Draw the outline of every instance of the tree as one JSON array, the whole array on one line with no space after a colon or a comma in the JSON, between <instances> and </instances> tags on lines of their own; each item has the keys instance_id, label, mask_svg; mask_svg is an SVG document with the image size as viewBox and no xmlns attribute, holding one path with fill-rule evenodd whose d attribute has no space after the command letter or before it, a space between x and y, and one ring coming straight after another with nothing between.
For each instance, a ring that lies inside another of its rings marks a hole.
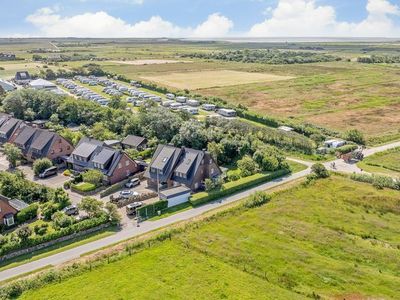
<instances>
[{"instance_id":1,"label":"tree","mask_svg":"<svg viewBox=\"0 0 400 300\"><path fill-rule=\"evenodd\" d=\"M62 188L57 188L54 192L53 201L59 205L59 209L62 209L66 207L71 204L71 202L68 195L64 189Z\"/></svg>"},{"instance_id":2,"label":"tree","mask_svg":"<svg viewBox=\"0 0 400 300\"><path fill-rule=\"evenodd\" d=\"M179 130L179 132L174 138L174 144L180 146L184 146L200 150L205 148L207 144L207 132L203 123L195 120L191 120L184 122Z\"/></svg>"},{"instance_id":3,"label":"tree","mask_svg":"<svg viewBox=\"0 0 400 300\"><path fill-rule=\"evenodd\" d=\"M15 168L18 160L20 160L22 156L22 153L20 149L14 145L9 143L6 143L4 146L4 154L6 155L6 159L7 159L9 163L11 168Z\"/></svg>"},{"instance_id":4,"label":"tree","mask_svg":"<svg viewBox=\"0 0 400 300\"><path fill-rule=\"evenodd\" d=\"M240 170L243 177L251 176L259 171L259 167L258 165L250 156L246 155L242 158L242 159L237 162L237 165Z\"/></svg>"},{"instance_id":5,"label":"tree","mask_svg":"<svg viewBox=\"0 0 400 300\"><path fill-rule=\"evenodd\" d=\"M22 225L16 232L16 235L21 239L22 243L25 243L32 234L33 233L30 227L26 225Z\"/></svg>"},{"instance_id":6,"label":"tree","mask_svg":"<svg viewBox=\"0 0 400 300\"><path fill-rule=\"evenodd\" d=\"M82 200L78 205L79 208L87 213L89 217L98 217L102 215L103 211L102 212L103 202L91 197L86 197L82 199Z\"/></svg>"},{"instance_id":7,"label":"tree","mask_svg":"<svg viewBox=\"0 0 400 300\"><path fill-rule=\"evenodd\" d=\"M283 168L288 166L285 162L285 158L283 154L276 148L271 146L265 146L258 150L254 153L253 158L255 161L260 167L262 171L275 171Z\"/></svg>"},{"instance_id":8,"label":"tree","mask_svg":"<svg viewBox=\"0 0 400 300\"><path fill-rule=\"evenodd\" d=\"M347 131L344 136L346 140L348 140L358 144L363 145L365 144L365 140L364 136L362 132L356 129L351 129Z\"/></svg>"},{"instance_id":9,"label":"tree","mask_svg":"<svg viewBox=\"0 0 400 300\"><path fill-rule=\"evenodd\" d=\"M330 176L329 172L328 171L323 164L319 163L315 164L311 167L312 174L317 178L326 178Z\"/></svg>"},{"instance_id":10,"label":"tree","mask_svg":"<svg viewBox=\"0 0 400 300\"><path fill-rule=\"evenodd\" d=\"M223 152L223 145L220 144L213 141L209 143L207 148L215 162L218 163L218 161L220 157Z\"/></svg>"},{"instance_id":11,"label":"tree","mask_svg":"<svg viewBox=\"0 0 400 300\"><path fill-rule=\"evenodd\" d=\"M53 226L56 228L64 228L69 226L73 224L74 222L74 218L66 215L66 214L60 211L56 211L52 216Z\"/></svg>"},{"instance_id":12,"label":"tree","mask_svg":"<svg viewBox=\"0 0 400 300\"><path fill-rule=\"evenodd\" d=\"M122 218L120 214L116 205L110 202L108 202L105 204L105 208L107 212L109 219L112 224L116 225L120 223Z\"/></svg>"},{"instance_id":13,"label":"tree","mask_svg":"<svg viewBox=\"0 0 400 300\"><path fill-rule=\"evenodd\" d=\"M53 166L53 163L47 158L42 158L34 161L33 165L33 169L35 176L37 176L44 171L49 168Z\"/></svg>"},{"instance_id":14,"label":"tree","mask_svg":"<svg viewBox=\"0 0 400 300\"><path fill-rule=\"evenodd\" d=\"M91 183L95 185L97 187L101 185L103 181L103 174L100 170L92 169L91 169L82 174L83 180L85 182Z\"/></svg>"},{"instance_id":15,"label":"tree","mask_svg":"<svg viewBox=\"0 0 400 300\"><path fill-rule=\"evenodd\" d=\"M121 96L113 96L110 101L108 106L115 109L126 109L127 105L127 102L123 100L122 100Z\"/></svg>"}]
</instances>

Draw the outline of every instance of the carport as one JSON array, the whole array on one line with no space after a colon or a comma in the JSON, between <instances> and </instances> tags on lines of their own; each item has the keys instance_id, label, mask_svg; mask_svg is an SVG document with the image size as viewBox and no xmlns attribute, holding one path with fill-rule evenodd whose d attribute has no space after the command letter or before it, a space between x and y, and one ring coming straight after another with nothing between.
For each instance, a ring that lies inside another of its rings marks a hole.
<instances>
[{"instance_id":1,"label":"carport","mask_svg":"<svg viewBox=\"0 0 400 300\"><path fill-rule=\"evenodd\" d=\"M168 202L168 207L170 207L178 205L183 203L188 202L190 196L191 190L188 188L184 186L177 186L179 187L175 187L161 191L160 192L160 196L159 196L161 200L167 200Z\"/></svg>"}]
</instances>

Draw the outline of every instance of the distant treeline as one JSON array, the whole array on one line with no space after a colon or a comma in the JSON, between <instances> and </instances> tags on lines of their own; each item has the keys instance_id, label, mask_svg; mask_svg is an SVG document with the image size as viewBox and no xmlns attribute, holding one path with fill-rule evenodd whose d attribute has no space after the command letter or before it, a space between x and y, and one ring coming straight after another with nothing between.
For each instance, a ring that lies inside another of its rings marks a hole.
<instances>
[{"instance_id":1,"label":"distant treeline","mask_svg":"<svg viewBox=\"0 0 400 300\"><path fill-rule=\"evenodd\" d=\"M252 50L246 49L244 50L234 50L221 52L201 53L196 53L182 54L181 57L193 58L212 59L227 61L231 61L249 63L281 64L299 64L321 62L339 61L341 58L326 54L321 53L298 51L287 51L267 49Z\"/></svg>"},{"instance_id":2,"label":"distant treeline","mask_svg":"<svg viewBox=\"0 0 400 300\"><path fill-rule=\"evenodd\" d=\"M358 57L357 60L360 63L374 64L375 63L384 63L389 64L396 63L400 63L400 56L382 55L372 55L368 57Z\"/></svg>"}]
</instances>

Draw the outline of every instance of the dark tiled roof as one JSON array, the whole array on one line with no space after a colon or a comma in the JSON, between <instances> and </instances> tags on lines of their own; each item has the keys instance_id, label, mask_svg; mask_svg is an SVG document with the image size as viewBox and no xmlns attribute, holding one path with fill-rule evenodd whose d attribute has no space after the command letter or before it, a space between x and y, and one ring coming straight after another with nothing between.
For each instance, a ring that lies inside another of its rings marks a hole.
<instances>
[{"instance_id":1,"label":"dark tiled roof","mask_svg":"<svg viewBox=\"0 0 400 300\"><path fill-rule=\"evenodd\" d=\"M3 134L9 134L10 130L14 129L16 125L20 122L21 122L20 120L13 118L12 118L3 123L3 124L0 128L0 133Z\"/></svg>"},{"instance_id":2,"label":"dark tiled roof","mask_svg":"<svg viewBox=\"0 0 400 300\"><path fill-rule=\"evenodd\" d=\"M37 130L38 129L29 126L25 126L14 141L14 143L18 144L19 145L26 145L26 144L31 138L35 133Z\"/></svg>"},{"instance_id":3,"label":"dark tiled roof","mask_svg":"<svg viewBox=\"0 0 400 300\"><path fill-rule=\"evenodd\" d=\"M31 145L31 148L41 151L42 151L49 142L54 138L55 134L56 133L45 130L38 130L38 134L35 138Z\"/></svg>"},{"instance_id":4,"label":"dark tiled roof","mask_svg":"<svg viewBox=\"0 0 400 300\"><path fill-rule=\"evenodd\" d=\"M132 135L128 135L122 142L122 144L134 147L138 147L139 146L144 142L146 142L146 138L138 136Z\"/></svg>"},{"instance_id":5,"label":"dark tiled roof","mask_svg":"<svg viewBox=\"0 0 400 300\"><path fill-rule=\"evenodd\" d=\"M73 151L72 155L76 155L82 157L87 158L91 155L93 154L97 147L100 147L97 145L85 142L83 143L82 143Z\"/></svg>"},{"instance_id":6,"label":"dark tiled roof","mask_svg":"<svg viewBox=\"0 0 400 300\"><path fill-rule=\"evenodd\" d=\"M179 162L175 170L175 172L186 174L190 171L191 167L195 164L196 159L198 155L198 153L196 153L193 151L186 150L182 160Z\"/></svg>"},{"instance_id":7,"label":"dark tiled roof","mask_svg":"<svg viewBox=\"0 0 400 300\"><path fill-rule=\"evenodd\" d=\"M117 151L111 149L105 148L103 148L98 154L93 157L93 163L96 163L104 165L112 158Z\"/></svg>"}]
</instances>

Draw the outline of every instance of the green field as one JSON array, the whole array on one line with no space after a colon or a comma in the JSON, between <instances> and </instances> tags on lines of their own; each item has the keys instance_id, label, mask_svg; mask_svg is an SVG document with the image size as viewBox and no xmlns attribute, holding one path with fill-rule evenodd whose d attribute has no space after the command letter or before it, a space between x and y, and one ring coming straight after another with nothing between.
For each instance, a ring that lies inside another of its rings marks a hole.
<instances>
[{"instance_id":1,"label":"green field","mask_svg":"<svg viewBox=\"0 0 400 300\"><path fill-rule=\"evenodd\" d=\"M180 234L173 236L171 241L161 242L116 262L101 266L93 270L37 290L24 293L20 299L243 299L317 299L321 298L348 299L397 299L400 292L399 253L400 243L400 210L398 204L399 195L397 191L377 190L369 185L353 182L343 177L335 176L306 187L299 186L276 194L268 205L251 209L234 209L202 222Z\"/></svg>"},{"instance_id":2,"label":"green field","mask_svg":"<svg viewBox=\"0 0 400 300\"><path fill-rule=\"evenodd\" d=\"M361 162L358 163L358 166L367 172L373 173L377 173L387 175L399 177L400 175L400 148L393 149L378 153L373 155L366 158Z\"/></svg>"}]
</instances>

